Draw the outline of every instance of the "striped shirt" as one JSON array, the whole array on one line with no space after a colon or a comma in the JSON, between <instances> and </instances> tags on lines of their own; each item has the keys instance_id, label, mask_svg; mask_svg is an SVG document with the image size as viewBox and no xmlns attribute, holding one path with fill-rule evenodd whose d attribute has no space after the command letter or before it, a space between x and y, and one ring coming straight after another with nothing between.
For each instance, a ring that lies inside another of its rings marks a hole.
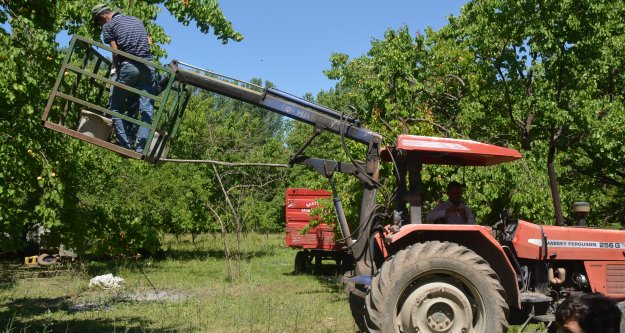
<instances>
[{"instance_id":1,"label":"striped shirt","mask_svg":"<svg viewBox=\"0 0 625 333\"><path fill-rule=\"evenodd\" d=\"M147 32L143 24L138 18L131 16L127 16L119 13L115 13L110 21L109 21L103 25L103 39L106 44L110 44L111 41L115 41L119 50L123 51L142 58L151 58L151 53L149 48Z\"/></svg>"}]
</instances>

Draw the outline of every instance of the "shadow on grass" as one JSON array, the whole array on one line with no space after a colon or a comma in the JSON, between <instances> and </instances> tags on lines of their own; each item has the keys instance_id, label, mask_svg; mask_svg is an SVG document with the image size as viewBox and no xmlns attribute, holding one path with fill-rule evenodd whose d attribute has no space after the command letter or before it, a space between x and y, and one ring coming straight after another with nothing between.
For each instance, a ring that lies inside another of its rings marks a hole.
<instances>
[{"instance_id":1,"label":"shadow on grass","mask_svg":"<svg viewBox=\"0 0 625 333\"><path fill-rule=\"evenodd\" d=\"M335 269L335 274L331 276L327 276L317 275L315 276L318 281L325 287L333 293L340 293L344 292L344 287L340 281L340 275L337 274Z\"/></svg>"},{"instance_id":2,"label":"shadow on grass","mask_svg":"<svg viewBox=\"0 0 625 333\"><path fill-rule=\"evenodd\" d=\"M15 265L11 265L3 263L0 263L0 290L7 290L13 288L16 284L17 281Z\"/></svg>"},{"instance_id":3,"label":"shadow on grass","mask_svg":"<svg viewBox=\"0 0 625 333\"><path fill-rule=\"evenodd\" d=\"M152 257L157 260L177 260L181 261L192 260L204 260L210 258L221 259L225 260L225 254L223 250L212 250L194 249L190 250L180 249L169 249ZM241 259L248 261L252 259L275 255L275 249L264 249L262 250L248 251L241 253Z\"/></svg>"},{"instance_id":4,"label":"shadow on grass","mask_svg":"<svg viewBox=\"0 0 625 333\"><path fill-rule=\"evenodd\" d=\"M6 312L0 313L0 320L4 320L8 319L15 314L26 317L35 316L49 312L66 311L69 307L71 303L69 297L43 298L28 298L18 298L3 304L3 306L7 308Z\"/></svg>"},{"instance_id":5,"label":"shadow on grass","mask_svg":"<svg viewBox=\"0 0 625 333\"><path fill-rule=\"evenodd\" d=\"M100 333L109 333L113 332L126 333L130 333L139 332L143 333L152 332L178 332L178 330L172 329L164 329L154 330L145 328L151 324L138 317L133 317L129 318L122 318L114 320L110 319L86 319L50 320L33 320L21 321L17 318L7 321L6 328L8 332L25 332L29 333L44 332L77 332ZM120 321L127 322L133 322L129 324L120 325ZM4 322L3 318L0 318L0 321Z\"/></svg>"},{"instance_id":6,"label":"shadow on grass","mask_svg":"<svg viewBox=\"0 0 625 333\"><path fill-rule=\"evenodd\" d=\"M137 259L133 258L104 258L100 257L95 260L90 261L84 265L84 269L87 275L93 277L99 275L110 273L117 276L121 268L132 270L141 269L145 268L145 264L147 259L159 262L170 260L179 261L199 261L206 260L210 258L221 260L225 260L225 255L222 250L186 249L170 249L162 251L150 256ZM275 255L275 248L265 249L245 252L241 253L241 260L249 262L254 259ZM234 252L230 255L234 256Z\"/></svg>"},{"instance_id":7,"label":"shadow on grass","mask_svg":"<svg viewBox=\"0 0 625 333\"><path fill-rule=\"evenodd\" d=\"M329 292L336 293L343 292L344 288L340 281L341 272L340 271L340 266L333 260L327 259L322 261L320 264L312 263L307 264L304 273L297 273L293 271L283 274L288 276L307 275L312 276L324 286ZM317 293L323 293L323 291L308 292L312 294Z\"/></svg>"},{"instance_id":8,"label":"shadow on grass","mask_svg":"<svg viewBox=\"0 0 625 333\"><path fill-rule=\"evenodd\" d=\"M13 261L0 261L0 291L11 289L16 286L18 281L25 278L45 278L52 277L67 271L67 266L33 266L29 267L22 264L17 264Z\"/></svg>"},{"instance_id":9,"label":"shadow on grass","mask_svg":"<svg viewBox=\"0 0 625 333\"><path fill-rule=\"evenodd\" d=\"M0 303L5 310L0 313L0 329L6 329L7 332L78 332L101 333L118 332L178 332L174 329L165 329L153 330L145 328L154 325L153 321L140 317L123 317L114 319L77 319L73 318L59 319L58 313L63 312L67 314L75 313L76 311L72 309L72 303L69 297L58 297L56 298L19 298L3 304ZM40 317L46 317L47 313L49 318L29 320L29 318Z\"/></svg>"}]
</instances>

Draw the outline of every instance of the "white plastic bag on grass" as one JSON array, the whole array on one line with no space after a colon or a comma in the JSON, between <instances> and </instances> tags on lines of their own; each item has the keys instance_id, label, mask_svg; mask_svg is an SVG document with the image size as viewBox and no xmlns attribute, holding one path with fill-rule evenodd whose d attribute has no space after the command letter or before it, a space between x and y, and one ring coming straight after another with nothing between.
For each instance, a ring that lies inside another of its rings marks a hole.
<instances>
[{"instance_id":1,"label":"white plastic bag on grass","mask_svg":"<svg viewBox=\"0 0 625 333\"><path fill-rule=\"evenodd\" d=\"M124 279L120 277L113 276L113 274L107 274L103 275L97 276L90 280L89 285L90 288L98 287L104 289L111 289L119 287L125 283Z\"/></svg>"}]
</instances>

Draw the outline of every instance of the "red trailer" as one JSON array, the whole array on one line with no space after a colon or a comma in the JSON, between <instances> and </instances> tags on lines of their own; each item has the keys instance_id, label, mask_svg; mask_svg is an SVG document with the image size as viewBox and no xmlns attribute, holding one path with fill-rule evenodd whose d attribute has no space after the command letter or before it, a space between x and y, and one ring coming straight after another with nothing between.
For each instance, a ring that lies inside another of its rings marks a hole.
<instances>
[{"instance_id":1,"label":"red trailer","mask_svg":"<svg viewBox=\"0 0 625 333\"><path fill-rule=\"evenodd\" d=\"M313 258L315 261L315 265L320 265L323 259L330 259L335 260L340 267L345 258L345 254L341 245L336 243L333 227L323 223L314 228L310 228L307 233L301 235L301 230L308 226L311 220L310 213L312 208L319 205L318 199L330 199L332 196L330 192L323 190L315 190L304 188L287 188L286 193L286 247L302 249L296 253L295 262L295 273L301 273L305 271L307 264L312 263Z\"/></svg>"}]
</instances>

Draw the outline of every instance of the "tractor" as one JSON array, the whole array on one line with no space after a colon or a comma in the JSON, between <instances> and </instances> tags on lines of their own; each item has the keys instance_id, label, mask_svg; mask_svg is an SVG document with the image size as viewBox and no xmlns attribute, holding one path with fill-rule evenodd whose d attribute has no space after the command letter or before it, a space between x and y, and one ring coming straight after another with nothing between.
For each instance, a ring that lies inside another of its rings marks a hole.
<instances>
[{"instance_id":1,"label":"tractor","mask_svg":"<svg viewBox=\"0 0 625 333\"><path fill-rule=\"evenodd\" d=\"M424 165L486 166L515 161L523 156L516 150L468 140L407 135L402 135L384 147L381 135L362 126L360 120L273 88L265 88L176 61L164 67L80 36L73 36L42 118L42 126L115 152L120 155L152 163L185 162L166 158L167 152L175 137L192 89L201 89L233 98L312 126L312 134L290 158L289 163L308 166L328 179L345 248L353 264L351 271L344 279L352 313L358 328L364 332L464 332L493 333L506 332L509 321L537 321L552 322L554 306L573 291L599 292L614 299L625 299L625 231L592 229L585 226L582 216L590 207L582 202L575 205L580 217L578 226L553 226L534 224L503 213L494 226L431 224L423 223L421 171ZM107 51L155 68L162 77L160 95L151 95L109 79L111 63L101 51ZM151 125L114 112L106 108L107 89L111 85L154 99L157 105ZM335 134L343 141L351 140L364 145L367 151L359 160L351 156L347 162L307 156L304 152L323 131ZM352 175L360 181L363 189L358 224L353 233L348 226L333 178L337 172ZM110 115L151 129L144 152L138 153L116 146L111 142ZM379 167L382 162L392 163L397 185L393 210L376 203L379 186Z\"/></svg>"},{"instance_id":2,"label":"tractor","mask_svg":"<svg viewBox=\"0 0 625 333\"><path fill-rule=\"evenodd\" d=\"M508 162L521 158L519 151L472 141L404 135L400 135L395 145L382 150L382 159L393 161L398 172L396 206L404 210L386 221L376 221L369 237L372 241L362 259L357 261L356 275L348 280L352 312L360 329L365 332L505 332L509 321L521 323L522 332L530 321L546 322L548 328L554 322L553 312L560 301L575 291L598 292L617 300L625 299L625 231L587 228L584 218L591 208L588 203L578 202L573 207L579 218L576 226L551 226L534 224L503 213L493 226L425 224L421 222L420 173L424 164L485 166Z\"/></svg>"}]
</instances>

